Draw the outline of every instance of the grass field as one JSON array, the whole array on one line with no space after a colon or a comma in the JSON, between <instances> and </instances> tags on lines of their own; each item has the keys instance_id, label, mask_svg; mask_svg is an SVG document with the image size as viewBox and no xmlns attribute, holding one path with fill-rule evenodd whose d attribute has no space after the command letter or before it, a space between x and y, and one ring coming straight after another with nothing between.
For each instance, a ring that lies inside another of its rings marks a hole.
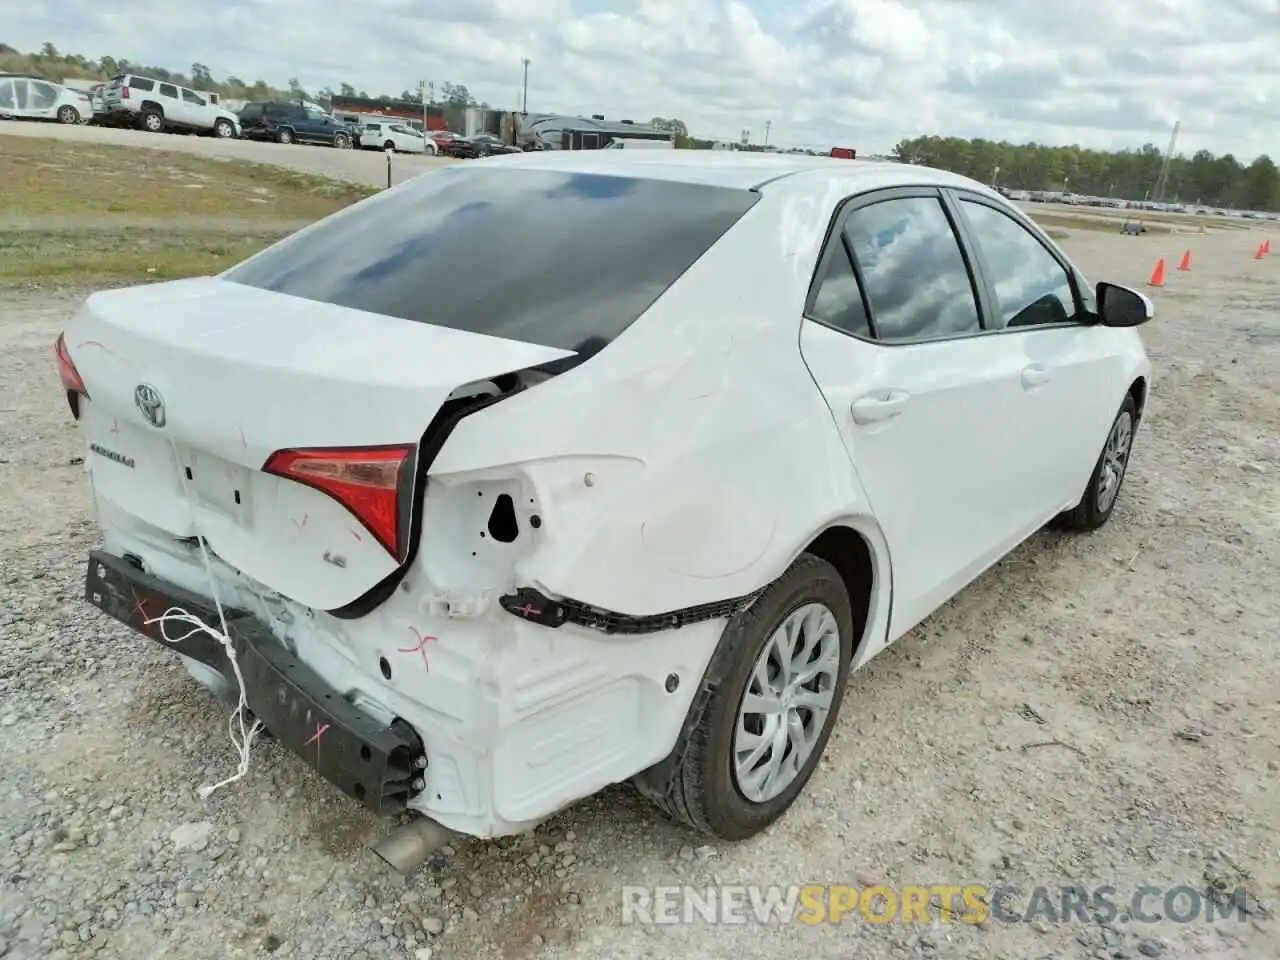
<instances>
[{"instance_id":1,"label":"grass field","mask_svg":"<svg viewBox=\"0 0 1280 960\"><path fill-rule=\"evenodd\" d=\"M23 287L110 285L215 273L295 230L377 191L260 164L167 152L29 138L0 136L0 183L4 184L4 203L0 207L0 284Z\"/></svg>"}]
</instances>

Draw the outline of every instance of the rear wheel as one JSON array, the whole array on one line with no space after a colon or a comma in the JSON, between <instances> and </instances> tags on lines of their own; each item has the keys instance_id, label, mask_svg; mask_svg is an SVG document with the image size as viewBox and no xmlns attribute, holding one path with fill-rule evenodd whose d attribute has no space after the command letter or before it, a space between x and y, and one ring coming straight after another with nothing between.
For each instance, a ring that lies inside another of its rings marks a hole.
<instances>
[{"instance_id":1,"label":"rear wheel","mask_svg":"<svg viewBox=\"0 0 1280 960\"><path fill-rule=\"evenodd\" d=\"M393 151L393 153L395 149L395 145L392 141L388 140L383 145L383 151Z\"/></svg>"},{"instance_id":2,"label":"rear wheel","mask_svg":"<svg viewBox=\"0 0 1280 960\"><path fill-rule=\"evenodd\" d=\"M57 122L68 125L79 123L81 118L79 113L76 108L70 105L64 105L57 110Z\"/></svg>"},{"instance_id":3,"label":"rear wheel","mask_svg":"<svg viewBox=\"0 0 1280 960\"><path fill-rule=\"evenodd\" d=\"M140 123L143 129L153 133L157 133L162 131L164 127L164 118L162 113L156 108L145 108L141 114L140 119Z\"/></svg>"},{"instance_id":4,"label":"rear wheel","mask_svg":"<svg viewBox=\"0 0 1280 960\"><path fill-rule=\"evenodd\" d=\"M673 818L711 837L732 841L748 839L768 827L789 809L810 779L838 717L854 645L852 612L848 593L837 570L826 561L806 553L752 605L729 621L694 699L672 755L634 778L640 791Z\"/></svg>"},{"instance_id":5,"label":"rear wheel","mask_svg":"<svg viewBox=\"0 0 1280 960\"><path fill-rule=\"evenodd\" d=\"M351 139L346 133L338 133L334 135L333 142L333 146L338 149L351 149Z\"/></svg>"},{"instance_id":6,"label":"rear wheel","mask_svg":"<svg viewBox=\"0 0 1280 960\"><path fill-rule=\"evenodd\" d=\"M1054 525L1064 529L1086 531L1097 529L1108 521L1117 501L1127 469L1138 420L1136 403L1131 393L1126 398L1114 420L1085 492L1079 504L1055 518Z\"/></svg>"}]
</instances>

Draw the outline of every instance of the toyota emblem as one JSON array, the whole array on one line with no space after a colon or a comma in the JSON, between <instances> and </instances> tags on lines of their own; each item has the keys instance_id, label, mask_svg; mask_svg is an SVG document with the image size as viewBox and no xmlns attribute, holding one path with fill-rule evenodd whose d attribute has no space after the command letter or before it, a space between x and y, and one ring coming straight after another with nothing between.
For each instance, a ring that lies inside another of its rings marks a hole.
<instances>
[{"instance_id":1,"label":"toyota emblem","mask_svg":"<svg viewBox=\"0 0 1280 960\"><path fill-rule=\"evenodd\" d=\"M166 420L166 414L163 399L157 390L149 384L139 384L135 389L134 393L135 403L145 420L154 427L161 428L165 426Z\"/></svg>"}]
</instances>

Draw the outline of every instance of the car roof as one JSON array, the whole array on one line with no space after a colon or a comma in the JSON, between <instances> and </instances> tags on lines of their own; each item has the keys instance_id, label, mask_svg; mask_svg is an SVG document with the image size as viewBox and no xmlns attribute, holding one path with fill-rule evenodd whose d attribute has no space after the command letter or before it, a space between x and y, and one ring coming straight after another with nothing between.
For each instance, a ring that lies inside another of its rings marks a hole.
<instances>
[{"instance_id":1,"label":"car roof","mask_svg":"<svg viewBox=\"0 0 1280 960\"><path fill-rule=\"evenodd\" d=\"M776 155L739 151L685 150L649 151L554 150L529 152L495 159L494 167L500 164L539 170L636 177L758 191L778 181L790 181L789 186L801 187L808 182L816 188L836 177L851 193L898 185L956 186L989 192L982 184L954 173L923 166L892 162L795 155Z\"/></svg>"}]
</instances>

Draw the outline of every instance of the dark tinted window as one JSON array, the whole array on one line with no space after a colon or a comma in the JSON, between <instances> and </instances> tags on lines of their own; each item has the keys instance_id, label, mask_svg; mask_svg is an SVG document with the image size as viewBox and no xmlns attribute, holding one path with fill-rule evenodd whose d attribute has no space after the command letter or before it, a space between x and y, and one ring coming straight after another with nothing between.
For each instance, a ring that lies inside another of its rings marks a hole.
<instances>
[{"instance_id":1,"label":"dark tinted window","mask_svg":"<svg viewBox=\"0 0 1280 960\"><path fill-rule=\"evenodd\" d=\"M759 195L748 191L625 177L458 166L420 177L331 217L226 273L227 280L380 314L571 350L604 345L628 326L754 204Z\"/></svg>"},{"instance_id":2,"label":"dark tinted window","mask_svg":"<svg viewBox=\"0 0 1280 960\"><path fill-rule=\"evenodd\" d=\"M813 317L849 333L864 336L871 335L860 288L843 242L837 236L834 241L837 245L829 262L810 313Z\"/></svg>"},{"instance_id":3,"label":"dark tinted window","mask_svg":"<svg viewBox=\"0 0 1280 960\"><path fill-rule=\"evenodd\" d=\"M139 90L151 91L155 89L155 85L153 81L149 79L141 77L132 77L129 81L128 85Z\"/></svg>"},{"instance_id":4,"label":"dark tinted window","mask_svg":"<svg viewBox=\"0 0 1280 960\"><path fill-rule=\"evenodd\" d=\"M860 268L877 338L896 341L933 338L979 331L980 327L976 297L955 234L939 200L932 198L902 198L880 202L855 210L846 221L845 232Z\"/></svg>"},{"instance_id":5,"label":"dark tinted window","mask_svg":"<svg viewBox=\"0 0 1280 960\"><path fill-rule=\"evenodd\" d=\"M162 83L159 87L159 93L163 96L177 98L178 94L176 87L172 85Z\"/></svg>"},{"instance_id":6,"label":"dark tinted window","mask_svg":"<svg viewBox=\"0 0 1280 960\"><path fill-rule=\"evenodd\" d=\"M975 242L995 290L1001 316L988 325L997 328L1068 322L1077 317L1074 295L1067 272L1032 233L1007 215L986 205L965 200L961 205L975 237Z\"/></svg>"},{"instance_id":7,"label":"dark tinted window","mask_svg":"<svg viewBox=\"0 0 1280 960\"><path fill-rule=\"evenodd\" d=\"M205 105L205 101L203 99L193 92L184 88L182 91L182 98L185 102L201 106Z\"/></svg>"},{"instance_id":8,"label":"dark tinted window","mask_svg":"<svg viewBox=\"0 0 1280 960\"><path fill-rule=\"evenodd\" d=\"M256 103L249 103L240 112L239 116L243 119L256 119L262 116L264 112L264 108L262 104Z\"/></svg>"}]
</instances>

